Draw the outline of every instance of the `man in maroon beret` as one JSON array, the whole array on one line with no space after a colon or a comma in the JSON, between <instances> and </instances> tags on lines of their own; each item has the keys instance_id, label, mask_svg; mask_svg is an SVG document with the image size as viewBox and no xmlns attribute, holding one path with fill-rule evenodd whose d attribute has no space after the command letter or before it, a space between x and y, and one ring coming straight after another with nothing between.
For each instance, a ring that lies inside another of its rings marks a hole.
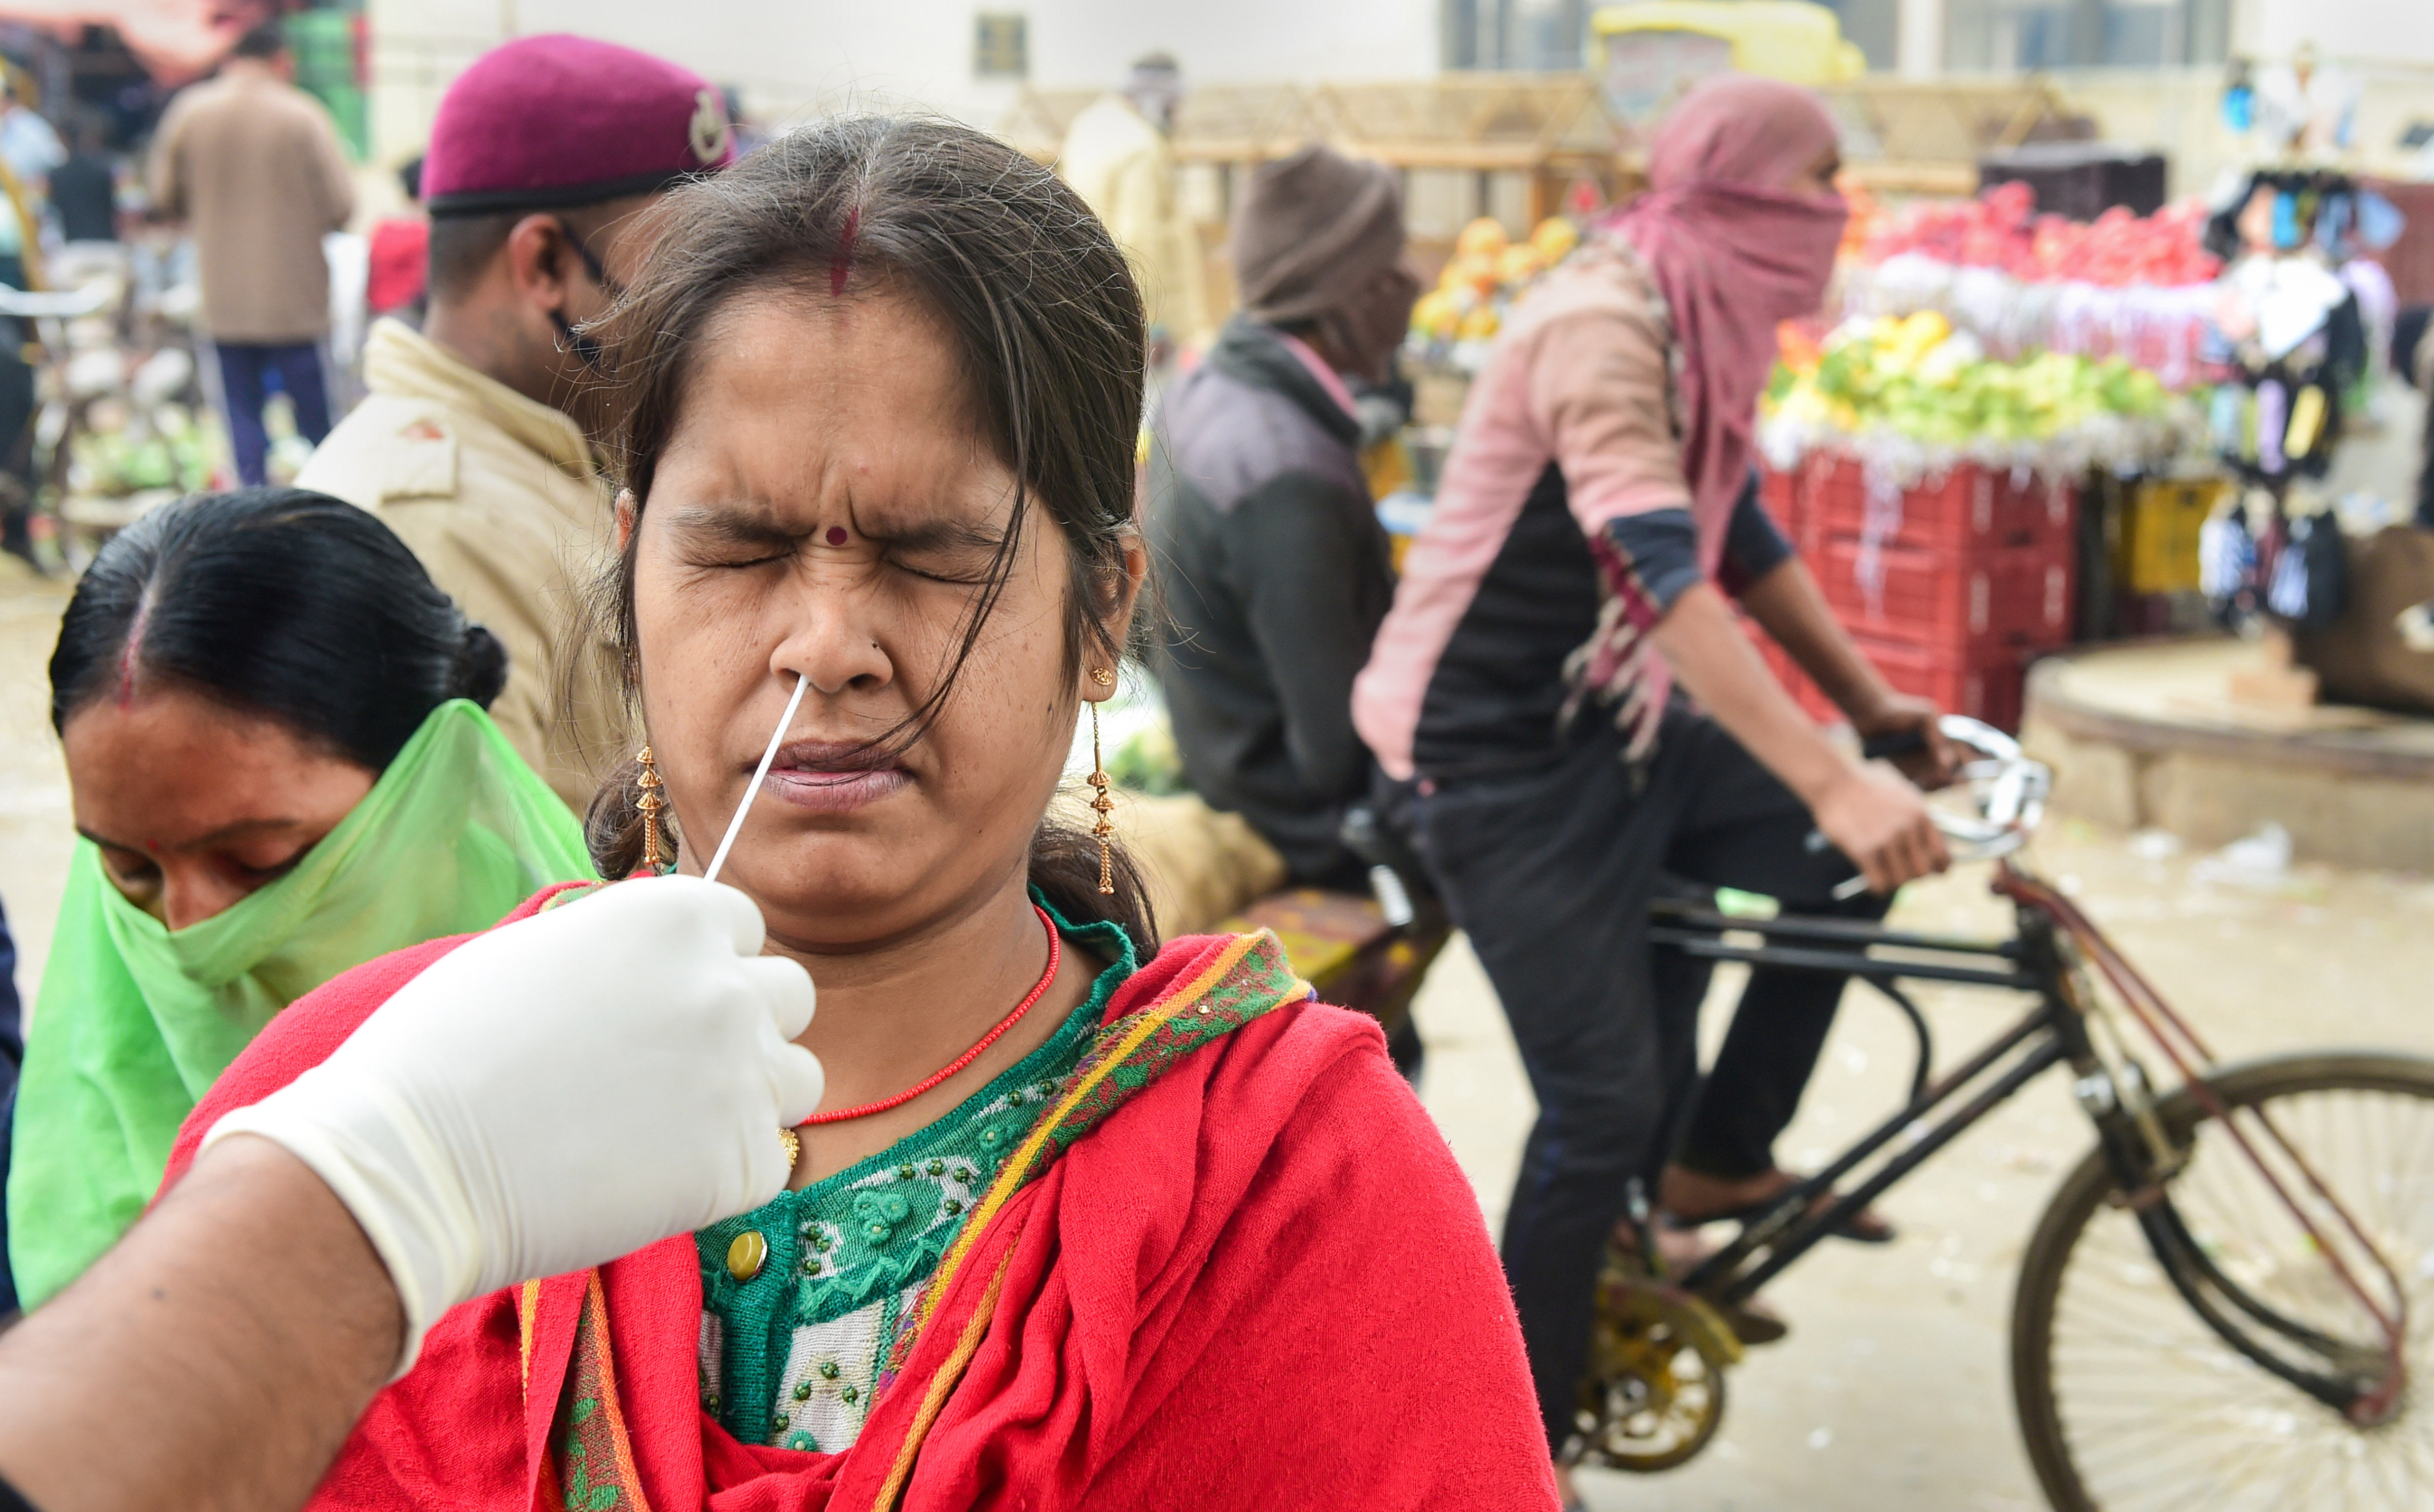
<instances>
[{"instance_id":1,"label":"man in maroon beret","mask_svg":"<svg viewBox=\"0 0 2434 1512\"><path fill-rule=\"evenodd\" d=\"M511 41L473 61L441 100L423 167L420 194L430 214L428 312L421 334L392 318L375 323L365 350L366 400L329 436L297 481L379 513L469 614L499 635L511 656L508 684L491 713L513 745L579 814L590 803L597 773L614 763L624 725L601 643L577 632L574 611L602 557L611 519L609 494L582 421L587 371L597 352L577 328L603 310L641 256L636 214L665 189L733 160L728 115L720 92L694 73L641 52L569 34Z\"/></svg>"}]
</instances>

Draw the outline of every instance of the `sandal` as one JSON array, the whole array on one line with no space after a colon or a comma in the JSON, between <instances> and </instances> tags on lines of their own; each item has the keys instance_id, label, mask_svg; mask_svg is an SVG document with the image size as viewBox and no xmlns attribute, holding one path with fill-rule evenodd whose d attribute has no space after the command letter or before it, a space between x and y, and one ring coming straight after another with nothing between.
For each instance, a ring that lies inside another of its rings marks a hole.
<instances>
[{"instance_id":1,"label":"sandal","mask_svg":"<svg viewBox=\"0 0 2434 1512\"><path fill-rule=\"evenodd\" d=\"M1789 1323L1761 1298L1752 1297L1737 1304L1717 1306L1717 1313L1744 1346L1752 1347L1778 1342L1790 1332ZM1715 1248L1688 1228L1671 1228L1659 1223L1654 1235L1670 1274L1678 1276L1692 1268ZM1618 1225L1613 1237L1614 1246L1635 1268L1646 1269L1629 1224Z\"/></svg>"},{"instance_id":2,"label":"sandal","mask_svg":"<svg viewBox=\"0 0 2434 1512\"><path fill-rule=\"evenodd\" d=\"M1781 1169L1736 1182L1669 1166L1663 1182L1668 1189L1693 1182L1719 1187L1747 1187L1756 1182L1769 1182L1771 1189L1752 1199L1718 1208L1682 1211L1684 1205L1668 1199L1660 1217L1664 1228L1693 1229L1717 1222L1747 1222L1767 1211L1799 1178ZM1836 1237L1871 1246L1890 1245L1898 1237L1898 1228L1871 1207L1861 1209L1834 1230ZM1838 1199L1839 1194L1829 1192L1811 1199L1808 1211L1820 1212Z\"/></svg>"}]
</instances>

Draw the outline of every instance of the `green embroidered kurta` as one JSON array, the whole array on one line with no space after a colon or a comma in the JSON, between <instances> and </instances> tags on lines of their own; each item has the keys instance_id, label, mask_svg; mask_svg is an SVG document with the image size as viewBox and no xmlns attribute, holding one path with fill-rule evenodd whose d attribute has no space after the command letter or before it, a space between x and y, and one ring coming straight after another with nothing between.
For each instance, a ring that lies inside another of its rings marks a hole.
<instances>
[{"instance_id":1,"label":"green embroidered kurta","mask_svg":"<svg viewBox=\"0 0 2434 1512\"><path fill-rule=\"evenodd\" d=\"M702 1405L740 1440L831 1453L852 1445L868 1412L883 1359L903 1310L932 1275L1003 1161L1054 1104L1100 1027L1106 1003L1138 966L1130 938L1114 923L1071 924L1050 911L1064 939L1113 963L1099 973L1088 997L1046 1041L936 1122L852 1167L695 1234L705 1305L700 1354ZM768 1247L762 1267L749 1281L736 1281L726 1265L731 1244L747 1229L760 1233Z\"/></svg>"}]
</instances>

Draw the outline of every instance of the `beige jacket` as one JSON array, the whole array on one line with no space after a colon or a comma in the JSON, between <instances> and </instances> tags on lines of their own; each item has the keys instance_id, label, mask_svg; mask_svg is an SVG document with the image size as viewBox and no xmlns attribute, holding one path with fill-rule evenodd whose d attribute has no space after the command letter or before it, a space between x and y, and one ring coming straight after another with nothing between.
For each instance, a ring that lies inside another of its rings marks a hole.
<instances>
[{"instance_id":1,"label":"beige jacket","mask_svg":"<svg viewBox=\"0 0 2434 1512\"><path fill-rule=\"evenodd\" d=\"M439 587L502 641L511 660L507 686L490 712L511 743L579 816L586 811L601 777L623 758L626 724L614 678L615 659L603 636L582 631L577 612L582 596L609 566L612 500L592 450L573 420L485 376L400 321L383 319L372 325L363 365L369 394L316 451L296 482L373 511L413 550Z\"/></svg>"},{"instance_id":2,"label":"beige jacket","mask_svg":"<svg viewBox=\"0 0 2434 1512\"><path fill-rule=\"evenodd\" d=\"M170 102L157 132L146 179L154 205L163 215L190 223L201 275L204 328L214 340L232 343L301 344L317 341L329 328L329 284L321 238L344 227L353 213L353 188L346 157L324 107L261 66L234 60L218 77L187 88Z\"/></svg>"},{"instance_id":3,"label":"beige jacket","mask_svg":"<svg viewBox=\"0 0 2434 1512\"><path fill-rule=\"evenodd\" d=\"M1084 110L1070 126L1057 164L1058 173L1092 209L1131 261L1140 281L1149 327L1181 342L1203 339L1209 333L1203 259L1196 231L1182 215L1178 202L1174 158L1167 138L1123 94L1108 94Z\"/></svg>"}]
</instances>

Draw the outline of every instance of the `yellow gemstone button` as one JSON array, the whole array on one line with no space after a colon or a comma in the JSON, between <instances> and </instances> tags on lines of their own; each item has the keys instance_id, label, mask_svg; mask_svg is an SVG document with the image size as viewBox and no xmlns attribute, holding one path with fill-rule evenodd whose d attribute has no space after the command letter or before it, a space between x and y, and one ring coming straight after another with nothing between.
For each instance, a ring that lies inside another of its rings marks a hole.
<instances>
[{"instance_id":1,"label":"yellow gemstone button","mask_svg":"<svg viewBox=\"0 0 2434 1512\"><path fill-rule=\"evenodd\" d=\"M745 1230L733 1240L727 1254L726 1264L730 1276L740 1282L750 1280L760 1273L765 1263L768 1246L763 1234L756 1230Z\"/></svg>"}]
</instances>

